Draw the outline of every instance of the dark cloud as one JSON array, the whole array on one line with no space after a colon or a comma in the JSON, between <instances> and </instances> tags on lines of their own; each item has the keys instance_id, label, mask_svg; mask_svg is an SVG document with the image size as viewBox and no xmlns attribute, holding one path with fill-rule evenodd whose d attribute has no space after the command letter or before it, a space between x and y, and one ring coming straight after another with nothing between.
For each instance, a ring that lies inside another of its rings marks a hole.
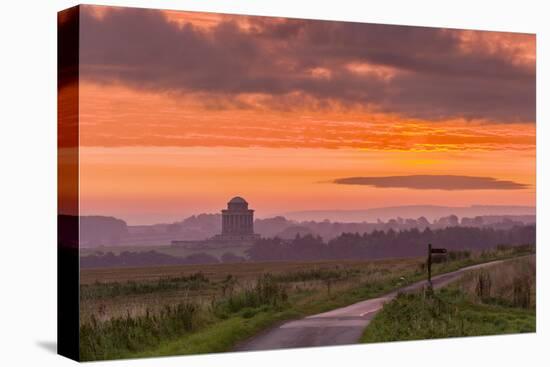
<instances>
[{"instance_id":1,"label":"dark cloud","mask_svg":"<svg viewBox=\"0 0 550 367\"><path fill-rule=\"evenodd\" d=\"M530 186L512 181L500 180L490 177L463 176L457 175L408 175L406 176L363 177L356 177L340 178L333 181L333 183L347 185L360 185L371 186L379 188L404 188L424 190L436 189L441 190L505 190L527 189Z\"/></svg>"},{"instance_id":2,"label":"dark cloud","mask_svg":"<svg viewBox=\"0 0 550 367\"><path fill-rule=\"evenodd\" d=\"M183 92L207 92L230 99L240 93L265 93L274 96L273 105L282 105L278 98L287 101L290 93L312 96L320 101L335 100L345 105L359 105L415 117L434 119L457 117L478 118L501 121L535 121L535 72L533 67L518 64L512 51L489 52L483 49L468 53L461 51L458 31L430 28L289 19L285 20L262 17L247 17L250 27L245 31L230 16L210 30L198 28L189 23L182 26L167 21L160 11L118 8L108 12L100 19L85 10L81 15L81 77L106 83L120 81L137 88ZM361 63L392 68L400 72L388 79L375 73L359 75L346 68L351 63ZM330 70L330 78L313 78L310 71L315 68Z\"/></svg>"}]
</instances>

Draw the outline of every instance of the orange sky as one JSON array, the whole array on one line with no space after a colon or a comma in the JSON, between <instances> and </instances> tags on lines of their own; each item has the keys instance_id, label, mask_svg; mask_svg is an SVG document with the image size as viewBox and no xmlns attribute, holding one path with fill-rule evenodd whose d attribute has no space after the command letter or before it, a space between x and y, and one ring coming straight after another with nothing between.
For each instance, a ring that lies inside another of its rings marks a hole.
<instances>
[{"instance_id":1,"label":"orange sky","mask_svg":"<svg viewBox=\"0 0 550 367\"><path fill-rule=\"evenodd\" d=\"M298 89L282 93L272 93L264 89L231 93L185 87L139 85L117 69L130 67L96 63L85 67L90 77L84 71L79 87L80 109L80 204L82 214L112 215L127 220L131 224L175 221L189 215L220 210L231 196L244 196L260 217L296 210L325 209L352 209L417 204L452 205L460 206L476 204L535 205L535 124L521 111L513 121L499 121L500 114L472 117L467 110L462 118L453 100L435 116L416 112L406 103L413 103L391 90L386 99L377 99L376 103L350 102L324 92L322 97L308 89ZM528 185L521 189L424 190L335 184L334 179L349 177L407 176L409 175L453 175L487 177ZM483 45L490 55L502 53L511 67L534 69L534 42L516 35L463 31L460 36L459 53L477 53ZM375 64L371 61L343 60L338 69L332 64L309 67L300 72L316 82L330 82L341 70L350 75L391 86L414 73L422 73L393 65ZM162 15L180 28L190 24L205 30L215 28L225 17L200 13L167 12ZM259 25L243 17L238 23L244 33ZM108 82L92 77L100 69L117 76ZM109 12L94 8L95 16L101 23ZM60 98L67 98L70 89L61 89ZM392 98L400 102L392 113Z\"/></svg>"},{"instance_id":2,"label":"orange sky","mask_svg":"<svg viewBox=\"0 0 550 367\"><path fill-rule=\"evenodd\" d=\"M357 209L386 206L418 204L452 205L495 204L535 205L535 125L482 123L451 121L432 122L406 119L384 114L259 111L211 110L194 105L195 101L180 97L84 83L81 87L80 123L81 129L81 208L85 214L108 213L140 223L175 220L194 213L218 211L232 195L241 195L247 198L261 217L294 210L319 209ZM437 190L386 189L368 187L336 185L326 182L339 177L405 175L411 174L446 174L494 177L531 185L531 189L513 191L495 190L442 191Z\"/></svg>"}]
</instances>

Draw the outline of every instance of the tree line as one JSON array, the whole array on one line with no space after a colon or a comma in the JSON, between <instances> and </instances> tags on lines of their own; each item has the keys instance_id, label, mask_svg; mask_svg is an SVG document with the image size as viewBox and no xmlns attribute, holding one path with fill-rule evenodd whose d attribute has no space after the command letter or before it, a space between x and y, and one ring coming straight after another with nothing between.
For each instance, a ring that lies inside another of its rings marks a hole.
<instances>
[{"instance_id":1,"label":"tree line","mask_svg":"<svg viewBox=\"0 0 550 367\"><path fill-rule=\"evenodd\" d=\"M310 234L302 235L298 234L291 240L278 237L261 238L246 253L246 258L227 252L219 258L207 253L195 253L182 258L154 251L133 252L125 251L117 255L111 252L105 253L100 252L80 258L80 268L108 267L178 265L228 263L271 261L294 261L340 259L375 259L397 257L412 257L426 255L427 243L431 243L436 247L443 247L451 251L478 250L478 251L491 249L504 245L508 246L531 245L535 244L536 234L535 226L517 226L507 229L467 227L454 226L435 230L428 228L421 230L415 228L398 231L391 229L386 231L378 230L368 233L343 233L330 241L324 241L322 237Z\"/></svg>"},{"instance_id":2,"label":"tree line","mask_svg":"<svg viewBox=\"0 0 550 367\"><path fill-rule=\"evenodd\" d=\"M499 245L515 245L534 244L536 237L536 227L532 226L517 226L507 229L464 227L456 226L433 230L429 228L422 230L415 228L399 231L390 230L386 231L376 230L369 233L343 233L339 236L327 242L323 241L322 237L308 234L303 236L297 235L293 240L286 240L276 237L259 239L247 252L250 261L282 261L332 259L373 259L393 257L406 257L421 256L426 253L427 244L431 243L436 247L444 247L451 251L462 250L485 250L493 248Z\"/></svg>"}]
</instances>

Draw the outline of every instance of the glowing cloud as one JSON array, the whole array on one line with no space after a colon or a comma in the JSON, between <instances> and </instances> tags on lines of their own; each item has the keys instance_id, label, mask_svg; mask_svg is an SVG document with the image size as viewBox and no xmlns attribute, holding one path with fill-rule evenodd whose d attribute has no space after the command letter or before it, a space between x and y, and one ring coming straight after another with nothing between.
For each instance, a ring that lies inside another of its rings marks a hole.
<instances>
[{"instance_id":1,"label":"glowing cloud","mask_svg":"<svg viewBox=\"0 0 550 367\"><path fill-rule=\"evenodd\" d=\"M371 186L379 188L403 188L423 190L487 190L513 190L530 188L528 185L523 184L512 181L500 180L490 177L480 177L453 175L411 175L407 176L364 177L355 177L341 178L334 180L334 183L346 185L360 185Z\"/></svg>"}]
</instances>

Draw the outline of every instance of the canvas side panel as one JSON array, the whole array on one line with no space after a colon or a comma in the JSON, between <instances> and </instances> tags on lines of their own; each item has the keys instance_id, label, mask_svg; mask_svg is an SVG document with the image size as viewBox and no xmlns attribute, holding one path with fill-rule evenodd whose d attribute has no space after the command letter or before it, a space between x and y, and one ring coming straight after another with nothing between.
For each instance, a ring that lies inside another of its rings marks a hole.
<instances>
[{"instance_id":1,"label":"canvas side panel","mask_svg":"<svg viewBox=\"0 0 550 367\"><path fill-rule=\"evenodd\" d=\"M57 289L58 312L57 319L58 353L74 360L79 360L79 226L79 111L79 90L78 85L79 71L79 7L74 7L58 13L58 246Z\"/></svg>"}]
</instances>

